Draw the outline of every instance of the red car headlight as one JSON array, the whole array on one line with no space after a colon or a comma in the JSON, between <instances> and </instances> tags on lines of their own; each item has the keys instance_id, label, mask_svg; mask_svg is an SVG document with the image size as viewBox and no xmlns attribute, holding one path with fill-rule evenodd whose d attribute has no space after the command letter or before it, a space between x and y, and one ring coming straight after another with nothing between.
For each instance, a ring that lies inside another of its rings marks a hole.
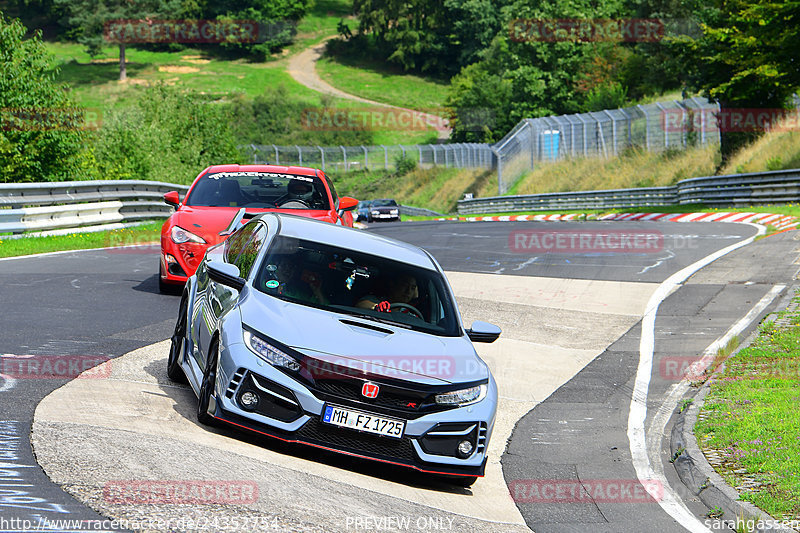
<instances>
[{"instance_id":1,"label":"red car headlight","mask_svg":"<svg viewBox=\"0 0 800 533\"><path fill-rule=\"evenodd\" d=\"M179 226L173 226L170 233L171 240L176 244L180 244L188 242L192 242L202 244L206 244L205 240L197 235Z\"/></svg>"}]
</instances>

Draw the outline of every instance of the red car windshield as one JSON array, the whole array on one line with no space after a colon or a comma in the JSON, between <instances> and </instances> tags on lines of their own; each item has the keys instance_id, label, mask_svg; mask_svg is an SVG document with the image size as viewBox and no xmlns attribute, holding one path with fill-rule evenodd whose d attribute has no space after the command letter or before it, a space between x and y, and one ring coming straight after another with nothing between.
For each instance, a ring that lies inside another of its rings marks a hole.
<instances>
[{"instance_id":1,"label":"red car windshield","mask_svg":"<svg viewBox=\"0 0 800 533\"><path fill-rule=\"evenodd\" d=\"M330 204L327 192L321 180L316 177L267 172L243 171L225 172L207 173L197 181L186 201L186 205L190 206L264 208L298 209L329 210Z\"/></svg>"}]
</instances>

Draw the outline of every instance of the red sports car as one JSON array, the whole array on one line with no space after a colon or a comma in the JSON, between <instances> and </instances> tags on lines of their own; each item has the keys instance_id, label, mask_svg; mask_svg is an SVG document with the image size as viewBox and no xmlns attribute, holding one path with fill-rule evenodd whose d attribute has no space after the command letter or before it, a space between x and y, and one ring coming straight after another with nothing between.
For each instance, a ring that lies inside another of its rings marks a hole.
<instances>
[{"instance_id":1,"label":"red sports car","mask_svg":"<svg viewBox=\"0 0 800 533\"><path fill-rule=\"evenodd\" d=\"M249 214L273 211L289 213L352 227L353 219L352 212L358 201L349 197L338 197L331 181L320 169L266 165L216 165L203 170L196 178L182 202L176 190L165 194L164 199L167 204L174 206L176 210L163 225L161 233L161 252L159 274L159 289L163 292L174 292L192 275L203 258L207 248L224 240L227 236L226 231L239 210L244 207Z\"/></svg>"}]
</instances>

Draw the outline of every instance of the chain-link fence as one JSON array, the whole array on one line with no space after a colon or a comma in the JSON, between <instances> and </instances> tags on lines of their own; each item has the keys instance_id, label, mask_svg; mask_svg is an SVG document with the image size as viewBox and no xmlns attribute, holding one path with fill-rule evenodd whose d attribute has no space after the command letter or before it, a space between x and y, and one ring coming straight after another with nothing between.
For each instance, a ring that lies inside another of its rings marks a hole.
<instances>
[{"instance_id":1,"label":"chain-link fence","mask_svg":"<svg viewBox=\"0 0 800 533\"><path fill-rule=\"evenodd\" d=\"M253 163L315 167L330 173L355 171L365 169L381 169L394 170L402 159L413 160L419 167L428 168L434 166L461 168L494 168L493 154L488 144L472 143L450 144L358 146L340 146L334 147L304 146L250 145L244 147Z\"/></svg>"},{"instance_id":2,"label":"chain-link fence","mask_svg":"<svg viewBox=\"0 0 800 533\"><path fill-rule=\"evenodd\" d=\"M535 163L578 157L607 157L616 156L629 147L638 147L654 151L669 149L682 149L688 145L714 143L719 143L719 132L714 113L719 110L718 104L709 103L706 99L694 97L683 101L661 102L620 109L578 114L545 117L523 120L499 142L492 147L497 159L499 194L505 194L526 171L534 168Z\"/></svg>"}]
</instances>

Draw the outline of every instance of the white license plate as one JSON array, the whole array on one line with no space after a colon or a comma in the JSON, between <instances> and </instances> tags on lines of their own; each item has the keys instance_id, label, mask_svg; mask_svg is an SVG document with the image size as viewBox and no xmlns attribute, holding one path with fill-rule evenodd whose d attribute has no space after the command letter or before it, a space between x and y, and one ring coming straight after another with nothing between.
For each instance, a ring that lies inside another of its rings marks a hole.
<instances>
[{"instance_id":1,"label":"white license plate","mask_svg":"<svg viewBox=\"0 0 800 533\"><path fill-rule=\"evenodd\" d=\"M387 418L363 412L335 406L326 405L323 414L322 421L326 423L334 425L394 438L402 438L405 425L405 421Z\"/></svg>"}]
</instances>

